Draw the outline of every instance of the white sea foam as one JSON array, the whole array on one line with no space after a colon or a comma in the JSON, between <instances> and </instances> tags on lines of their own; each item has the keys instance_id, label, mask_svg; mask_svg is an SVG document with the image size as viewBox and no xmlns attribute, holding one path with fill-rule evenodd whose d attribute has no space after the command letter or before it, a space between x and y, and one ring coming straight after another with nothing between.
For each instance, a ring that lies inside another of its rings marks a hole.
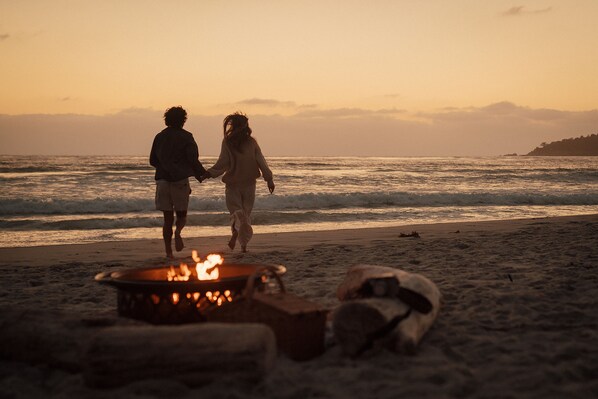
<instances>
[{"instance_id":1,"label":"white sea foam","mask_svg":"<svg viewBox=\"0 0 598 399\"><path fill-rule=\"evenodd\" d=\"M323 210L345 208L373 208L463 206L549 205L598 205L598 193L574 194L510 193L433 193L421 194L401 192L387 193L368 193L356 192L335 194L327 193L310 193L294 195L275 195L258 197L255 209L275 211L294 210ZM0 199L0 215L66 215L89 214L115 214L154 211L154 200L147 198L98 198L94 199ZM206 198L191 198L190 209L197 211L206 211L225 210L224 198L210 199Z\"/></svg>"}]
</instances>

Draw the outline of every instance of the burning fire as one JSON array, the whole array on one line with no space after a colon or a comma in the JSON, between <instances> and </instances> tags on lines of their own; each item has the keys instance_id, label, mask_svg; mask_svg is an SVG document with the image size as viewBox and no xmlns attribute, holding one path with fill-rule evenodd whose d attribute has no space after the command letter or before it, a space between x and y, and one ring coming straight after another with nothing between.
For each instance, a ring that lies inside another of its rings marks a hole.
<instances>
[{"instance_id":1,"label":"burning fire","mask_svg":"<svg viewBox=\"0 0 598 399\"><path fill-rule=\"evenodd\" d=\"M168 281L188 281L195 278L198 280L215 280L219 278L219 271L218 266L223 264L224 260L219 254L209 254L202 263L197 251L192 250L192 258L195 263L195 275L190 267L184 263L180 263L178 269L171 265L167 273L167 277ZM209 304L213 304L220 306L225 303L233 300L232 294L229 290L225 290L222 294L219 290L214 292L209 291L205 293L205 298L201 299L201 292L186 293L186 299L195 301L197 307L201 308ZM184 299L179 293L172 293L170 299L174 306ZM160 303L160 296L153 294L152 297L154 304Z\"/></svg>"},{"instance_id":2,"label":"burning fire","mask_svg":"<svg viewBox=\"0 0 598 399\"><path fill-rule=\"evenodd\" d=\"M224 260L220 255L216 254L212 254L208 255L206 260L202 263L200 263L200 259L197 253L194 249L192 252L192 257L196 264L196 268L197 276L199 280L211 280L218 279L219 275L219 270L217 266L222 264Z\"/></svg>"},{"instance_id":3,"label":"burning fire","mask_svg":"<svg viewBox=\"0 0 598 399\"><path fill-rule=\"evenodd\" d=\"M195 263L196 276L198 280L215 280L219 278L219 271L218 266L223 264L224 260L219 254L211 254L207 256L205 261L201 262L200 258L194 249L192 252L192 257ZM173 265L171 265L167 273L168 281L189 281L193 273L192 272L187 264L181 263L177 271Z\"/></svg>"}]
</instances>

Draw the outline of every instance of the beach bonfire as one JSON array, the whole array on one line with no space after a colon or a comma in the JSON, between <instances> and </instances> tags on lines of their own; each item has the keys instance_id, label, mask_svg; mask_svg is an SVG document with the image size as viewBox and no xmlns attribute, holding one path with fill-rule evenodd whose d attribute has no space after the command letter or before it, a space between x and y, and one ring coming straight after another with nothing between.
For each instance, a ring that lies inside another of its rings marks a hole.
<instances>
[{"instance_id":1,"label":"beach bonfire","mask_svg":"<svg viewBox=\"0 0 598 399\"><path fill-rule=\"evenodd\" d=\"M118 315L146 321L155 324L179 324L206 321L208 313L214 309L231 303L242 296L249 279L254 279L253 284L257 290L262 290L268 285L269 279L267 274L257 273L266 266L280 275L286 273L286 268L281 265L241 264L227 264L219 254L210 254L202 261L195 250L192 254L193 263L189 264L182 262L178 265L166 265L161 267L143 268L101 273L95 276L95 281L113 286L117 289L117 301Z\"/></svg>"}]
</instances>

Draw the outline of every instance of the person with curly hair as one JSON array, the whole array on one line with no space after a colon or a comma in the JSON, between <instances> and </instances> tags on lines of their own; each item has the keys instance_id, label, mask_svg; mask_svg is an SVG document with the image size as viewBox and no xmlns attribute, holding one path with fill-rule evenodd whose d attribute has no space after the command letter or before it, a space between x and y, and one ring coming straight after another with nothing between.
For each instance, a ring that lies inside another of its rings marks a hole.
<instances>
[{"instance_id":1,"label":"person with curly hair","mask_svg":"<svg viewBox=\"0 0 598 399\"><path fill-rule=\"evenodd\" d=\"M252 130L249 126L247 115L237 112L226 117L223 122L224 137L221 146L221 151L217 162L204 174L203 178L217 177L223 175L222 180L225 184L225 193L226 205L230 213L232 236L228 243L229 248L234 249L237 241L240 243L242 252L247 252L247 245L253 234L253 229L251 225L251 214L255 200L256 186L256 181L261 175L267 183L270 193L274 192L275 186L272 173L266 161L256 140L251 136Z\"/></svg>"},{"instance_id":2,"label":"person with curly hair","mask_svg":"<svg viewBox=\"0 0 598 399\"><path fill-rule=\"evenodd\" d=\"M182 129L187 119L187 113L181 106L168 108L163 116L167 127L155 136L150 154L150 163L155 169L156 190L155 199L156 209L163 211L164 218L163 229L163 237L165 246L166 256L170 258L174 258L171 245L173 232L173 223L176 227L174 233L176 250L180 251L184 248L184 244L181 233L186 223L189 198L191 191L188 177L194 176L198 181L202 182L202 175L206 172L198 158L199 154L198 147L191 133ZM176 224L174 217L176 212Z\"/></svg>"}]
</instances>

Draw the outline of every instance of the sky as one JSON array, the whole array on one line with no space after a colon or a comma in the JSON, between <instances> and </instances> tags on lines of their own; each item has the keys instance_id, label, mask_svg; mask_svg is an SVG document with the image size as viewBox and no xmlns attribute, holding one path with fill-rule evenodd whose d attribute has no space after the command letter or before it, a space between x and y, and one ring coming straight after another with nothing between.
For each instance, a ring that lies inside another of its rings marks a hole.
<instances>
[{"instance_id":1,"label":"sky","mask_svg":"<svg viewBox=\"0 0 598 399\"><path fill-rule=\"evenodd\" d=\"M167 107L180 104L190 113L186 128L194 134L202 154L217 155L222 137L222 120L228 112L246 112L255 135L266 155L391 156L481 156L528 152L541 143L598 132L598 49L598 0L447 0L292 1L182 0L172 1L0 0L0 154L147 155L154 135L163 128L162 114Z\"/></svg>"}]
</instances>

